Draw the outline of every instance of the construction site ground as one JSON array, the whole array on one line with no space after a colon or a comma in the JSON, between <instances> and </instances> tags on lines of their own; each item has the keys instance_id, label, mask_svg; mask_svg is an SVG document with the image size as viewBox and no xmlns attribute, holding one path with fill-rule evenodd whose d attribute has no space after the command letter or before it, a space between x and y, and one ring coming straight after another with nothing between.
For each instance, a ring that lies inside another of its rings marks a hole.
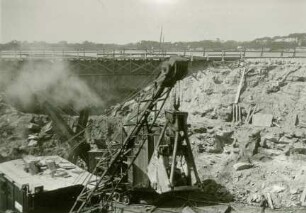
<instances>
[{"instance_id":1,"label":"construction site ground","mask_svg":"<svg viewBox=\"0 0 306 213\"><path fill-rule=\"evenodd\" d=\"M203 204L197 204L193 201L180 202L181 206L177 208L169 207L147 208L146 212L185 212L192 212L184 207L189 206L195 212L225 212L229 205L236 212L259 212L262 194L269 200L269 207L265 212L305 212L306 198L306 93L306 60L298 59L255 59L242 62L224 63L217 63L191 74L179 83L174 89L181 99L180 110L189 112L188 120L190 137L197 167L202 182L201 189L207 199L202 199ZM27 155L59 155L67 158L67 146L52 130L52 125L46 115L28 113L19 111L7 101L7 95L4 90L0 98L0 161L2 162L23 157ZM93 145L102 144L109 141L124 116L128 116L135 102L131 101L120 107L115 106L110 114L91 116L86 133L87 141ZM233 117L233 104L237 95L239 84L241 84L240 98L237 104L240 109L238 120ZM135 206L125 207L124 212L143 212L145 205ZM66 120L72 127L75 117L66 115ZM171 105L170 99L165 108ZM159 121L162 125L162 115ZM241 79L244 71L244 80ZM208 210L215 207L217 210Z\"/></svg>"}]
</instances>

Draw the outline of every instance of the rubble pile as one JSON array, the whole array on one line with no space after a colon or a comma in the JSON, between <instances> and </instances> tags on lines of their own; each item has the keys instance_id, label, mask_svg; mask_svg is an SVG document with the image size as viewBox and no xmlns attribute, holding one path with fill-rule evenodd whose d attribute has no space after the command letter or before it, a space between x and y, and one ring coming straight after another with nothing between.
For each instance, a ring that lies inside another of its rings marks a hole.
<instances>
[{"instance_id":1,"label":"rubble pile","mask_svg":"<svg viewBox=\"0 0 306 213\"><path fill-rule=\"evenodd\" d=\"M24 113L9 105L4 100L4 94L0 96L0 162L21 158L26 155L44 156L49 155L57 155L68 159L70 148L67 142L67 139L63 138L54 128L56 127L47 115L41 114ZM102 116L91 116L84 133L85 140L90 144L92 148L105 148L107 142L112 140L113 134L120 127L121 121L120 117ZM73 130L75 130L77 125L78 116L71 116L62 114L64 121Z\"/></svg>"},{"instance_id":2,"label":"rubble pile","mask_svg":"<svg viewBox=\"0 0 306 213\"><path fill-rule=\"evenodd\" d=\"M29 125L32 118L32 115L22 113L14 109L13 107L6 104L0 95L0 161L2 162L8 160L13 159L19 156L22 152L20 148L21 147L26 144L27 130L27 125Z\"/></svg>"},{"instance_id":3,"label":"rubble pile","mask_svg":"<svg viewBox=\"0 0 306 213\"><path fill-rule=\"evenodd\" d=\"M54 133L52 123L47 115L24 113L17 110L4 102L3 95L0 98L0 162L21 158L26 155L33 155L37 156L48 155L58 155L66 158L68 154L67 144L63 143L60 137ZM73 123L75 119L69 116L65 116L66 121L69 123Z\"/></svg>"},{"instance_id":4,"label":"rubble pile","mask_svg":"<svg viewBox=\"0 0 306 213\"><path fill-rule=\"evenodd\" d=\"M192 134L190 138L193 142L198 168L203 180L213 179L232 193L237 201L258 206L262 195L271 200L274 208L298 206L305 205L306 183L305 165L306 157L306 133L304 117L306 105L305 91L306 64L298 61L286 60L254 60L241 64L237 64L233 67L221 66L208 68L184 79L180 85L182 101L181 110L189 112L189 120ZM241 111L239 122L233 118L234 104L239 105ZM245 72L238 103L235 103L235 99L243 71Z\"/></svg>"}]
</instances>

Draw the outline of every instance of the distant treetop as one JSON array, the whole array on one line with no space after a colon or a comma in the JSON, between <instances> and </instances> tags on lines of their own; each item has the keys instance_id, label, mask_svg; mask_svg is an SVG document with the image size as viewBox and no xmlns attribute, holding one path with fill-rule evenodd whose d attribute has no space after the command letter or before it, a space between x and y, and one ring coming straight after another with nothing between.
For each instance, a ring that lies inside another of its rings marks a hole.
<instances>
[{"instance_id":1,"label":"distant treetop","mask_svg":"<svg viewBox=\"0 0 306 213\"><path fill-rule=\"evenodd\" d=\"M215 40L206 40L187 42L164 42L143 40L139 42L120 45L118 44L110 44L96 43L88 41L85 41L81 43L69 43L66 41L60 41L56 43L49 43L41 41L28 42L26 41L18 41L14 40L7 43L0 44L0 50L70 50L78 51L91 50L103 50L107 51L132 49L152 51L157 50L168 50L166 51L177 50L181 51L190 50L197 50L201 51L210 50L226 50L257 49L266 48L271 50L286 49L292 49L298 47L306 47L306 33L293 33L286 36L263 37L255 39L252 41L243 41L243 42L231 40L227 41L223 41L219 39Z\"/></svg>"}]
</instances>

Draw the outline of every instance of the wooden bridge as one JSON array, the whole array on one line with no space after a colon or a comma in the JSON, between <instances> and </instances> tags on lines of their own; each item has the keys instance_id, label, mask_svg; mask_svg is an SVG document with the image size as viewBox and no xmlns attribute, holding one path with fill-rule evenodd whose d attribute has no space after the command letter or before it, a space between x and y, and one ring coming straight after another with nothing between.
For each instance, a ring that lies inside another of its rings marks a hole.
<instances>
[{"instance_id":1,"label":"wooden bridge","mask_svg":"<svg viewBox=\"0 0 306 213\"><path fill-rule=\"evenodd\" d=\"M273 51L255 50L251 50L229 51L225 50L217 51L219 50L201 51L194 50L186 51L161 51L155 52L144 50L102 50L98 51L74 50L11 50L9 51L0 51L0 59L25 59L42 58L65 59L77 59L81 60L88 59L94 60L105 59L139 59L137 60L150 59L157 60L167 58L174 55L184 56L184 57L211 60L220 60L247 58L306 58L306 50L304 51L290 50L292 51Z\"/></svg>"},{"instance_id":2,"label":"wooden bridge","mask_svg":"<svg viewBox=\"0 0 306 213\"><path fill-rule=\"evenodd\" d=\"M15 66L19 66L26 63L34 61L42 63L48 63L56 61L64 61L68 64L75 74L85 76L135 75L151 75L157 72L161 62L172 56L180 56L188 58L190 62L190 69L195 70L208 64L211 62L221 62L234 61L243 59L270 58L306 58L306 52L298 51L255 51L251 50L231 51L186 51L150 52L143 50L121 50L105 51L63 50L59 51L45 50L36 50L32 51L28 50L20 50L18 51L0 51L0 70L1 68L1 64Z\"/></svg>"}]
</instances>

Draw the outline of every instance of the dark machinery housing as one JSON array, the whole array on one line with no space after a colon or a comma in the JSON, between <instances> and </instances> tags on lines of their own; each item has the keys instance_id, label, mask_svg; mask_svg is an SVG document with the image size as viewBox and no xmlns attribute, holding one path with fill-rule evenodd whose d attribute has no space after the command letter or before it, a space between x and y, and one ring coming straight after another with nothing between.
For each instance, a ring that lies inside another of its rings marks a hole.
<instances>
[{"instance_id":1,"label":"dark machinery housing","mask_svg":"<svg viewBox=\"0 0 306 213\"><path fill-rule=\"evenodd\" d=\"M83 170L70 162L58 156L53 156L33 157L28 156L27 158L14 160L6 162L0 164L0 212L4 212L7 210L13 210L14 212L27 213L63 213L68 212L75 201L76 198L83 188L83 184L86 180L89 174L87 171Z\"/></svg>"}]
</instances>

